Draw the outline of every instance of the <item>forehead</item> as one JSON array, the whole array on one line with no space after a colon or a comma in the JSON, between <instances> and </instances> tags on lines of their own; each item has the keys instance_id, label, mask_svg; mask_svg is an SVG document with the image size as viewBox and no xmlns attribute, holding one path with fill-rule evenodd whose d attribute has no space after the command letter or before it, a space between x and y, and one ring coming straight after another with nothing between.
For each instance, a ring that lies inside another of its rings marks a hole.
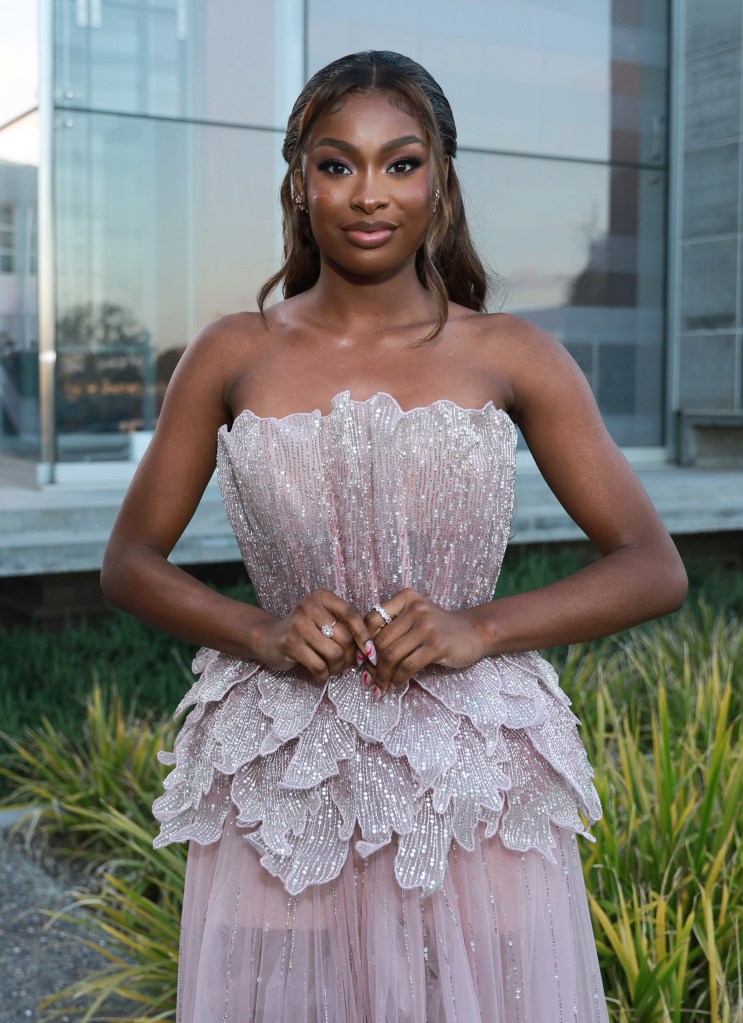
<instances>
[{"instance_id":1,"label":"forehead","mask_svg":"<svg viewBox=\"0 0 743 1023\"><path fill-rule=\"evenodd\" d=\"M398 137L414 134L425 140L426 134L420 118L404 109L402 105L408 106L406 100L396 94L379 93L346 96L340 105L321 115L316 122L310 135L310 146L321 137L330 136L352 143L362 139L378 139L382 142Z\"/></svg>"}]
</instances>

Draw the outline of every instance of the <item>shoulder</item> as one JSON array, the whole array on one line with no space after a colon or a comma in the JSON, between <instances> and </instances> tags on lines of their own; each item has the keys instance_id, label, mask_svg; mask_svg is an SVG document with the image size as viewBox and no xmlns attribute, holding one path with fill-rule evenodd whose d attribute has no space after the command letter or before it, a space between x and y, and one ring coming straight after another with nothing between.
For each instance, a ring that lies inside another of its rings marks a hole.
<instances>
[{"instance_id":1,"label":"shoulder","mask_svg":"<svg viewBox=\"0 0 743 1023\"><path fill-rule=\"evenodd\" d=\"M250 312L240 312L221 316L203 326L188 346L187 351L199 358L218 355L227 355L233 350L242 352L260 342L267 331L267 326L258 313Z\"/></svg>"},{"instance_id":2,"label":"shoulder","mask_svg":"<svg viewBox=\"0 0 743 1023\"><path fill-rule=\"evenodd\" d=\"M477 344L481 345L484 353L490 352L495 357L502 357L509 354L522 356L540 354L549 355L564 351L563 347L551 334L520 316L501 312L481 313L451 303L449 322L466 332Z\"/></svg>"},{"instance_id":3,"label":"shoulder","mask_svg":"<svg viewBox=\"0 0 743 1023\"><path fill-rule=\"evenodd\" d=\"M501 381L504 393L508 395L508 410L517 419L526 412L536 399L543 401L552 392L567 390L590 391L584 375L562 344L547 331L520 316L504 313L476 313L455 307L453 321L459 323L472 347L474 357L483 370Z\"/></svg>"},{"instance_id":4,"label":"shoulder","mask_svg":"<svg viewBox=\"0 0 743 1023\"><path fill-rule=\"evenodd\" d=\"M246 366L266 342L268 328L258 313L242 312L221 316L202 327L187 347L175 372L181 376L197 375L205 386L215 385L224 393L228 391L235 376L243 372Z\"/></svg>"},{"instance_id":5,"label":"shoulder","mask_svg":"<svg viewBox=\"0 0 743 1023\"><path fill-rule=\"evenodd\" d=\"M508 313L497 312L474 314L472 322L483 343L488 345L491 350L502 355L531 356L538 354L548 356L564 351L563 346L548 332L522 317Z\"/></svg>"}]
</instances>

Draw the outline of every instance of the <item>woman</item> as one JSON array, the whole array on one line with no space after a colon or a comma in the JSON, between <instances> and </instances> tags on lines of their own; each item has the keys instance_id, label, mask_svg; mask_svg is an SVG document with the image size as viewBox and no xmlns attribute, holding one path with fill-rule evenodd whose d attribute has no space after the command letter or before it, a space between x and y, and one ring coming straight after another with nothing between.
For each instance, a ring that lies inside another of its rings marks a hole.
<instances>
[{"instance_id":1,"label":"woman","mask_svg":"<svg viewBox=\"0 0 743 1023\"><path fill-rule=\"evenodd\" d=\"M601 815L589 764L555 674L534 649L595 638L676 609L687 586L676 550L635 476L608 436L584 378L560 344L521 319L483 313L487 280L470 241L455 169L456 133L448 102L424 68L397 54L373 51L343 58L317 73L294 104L283 149L289 167L282 187L286 264L260 293L261 314L230 315L206 327L187 350L171 382L155 436L135 477L112 535L103 570L103 587L111 601L166 631L204 645L194 664L201 676L181 706L195 704L167 761L176 765L156 806L164 843L191 839L182 925L178 1020L417 1021L607 1021L575 837ZM509 533L516 422L551 488L603 555L596 563L555 584L521 595L490 601ZM248 606L212 591L166 560L213 474L215 451L225 504L262 607ZM263 310L267 294L281 282L286 300Z\"/></svg>"}]
</instances>

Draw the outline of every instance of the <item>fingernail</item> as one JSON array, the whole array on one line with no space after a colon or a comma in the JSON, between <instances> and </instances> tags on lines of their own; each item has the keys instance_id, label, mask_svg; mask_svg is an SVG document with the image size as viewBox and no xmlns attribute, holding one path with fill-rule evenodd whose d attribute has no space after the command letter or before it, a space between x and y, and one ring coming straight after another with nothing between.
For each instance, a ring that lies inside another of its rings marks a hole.
<instances>
[{"instance_id":1,"label":"fingernail","mask_svg":"<svg viewBox=\"0 0 743 1023\"><path fill-rule=\"evenodd\" d=\"M378 686L374 686L372 693L374 702L378 702L382 697L382 691Z\"/></svg>"},{"instance_id":2,"label":"fingernail","mask_svg":"<svg viewBox=\"0 0 743 1023\"><path fill-rule=\"evenodd\" d=\"M365 650L368 657L372 665L377 665L377 655L375 646L373 641L369 640L365 645Z\"/></svg>"},{"instance_id":3,"label":"fingernail","mask_svg":"<svg viewBox=\"0 0 743 1023\"><path fill-rule=\"evenodd\" d=\"M364 671L362 675L362 681L365 687L369 686L372 680L372 677L368 671Z\"/></svg>"},{"instance_id":4,"label":"fingernail","mask_svg":"<svg viewBox=\"0 0 743 1023\"><path fill-rule=\"evenodd\" d=\"M356 661L357 665L361 665L364 661L365 657L364 653L357 648L355 652Z\"/></svg>"}]
</instances>

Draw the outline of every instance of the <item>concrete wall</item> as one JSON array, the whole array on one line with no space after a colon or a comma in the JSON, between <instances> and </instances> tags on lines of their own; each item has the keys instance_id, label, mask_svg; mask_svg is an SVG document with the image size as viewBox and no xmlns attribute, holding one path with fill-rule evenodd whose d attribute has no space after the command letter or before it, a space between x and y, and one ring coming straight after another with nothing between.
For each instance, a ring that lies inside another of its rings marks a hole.
<instances>
[{"instance_id":1,"label":"concrete wall","mask_svg":"<svg viewBox=\"0 0 743 1023\"><path fill-rule=\"evenodd\" d=\"M700 461L700 455L720 461L743 458L743 208L743 5L740 0L681 0L682 52L677 58L683 62L681 79L684 83L681 220L679 236L680 288L678 303L678 397L681 416L681 461Z\"/></svg>"}]
</instances>

